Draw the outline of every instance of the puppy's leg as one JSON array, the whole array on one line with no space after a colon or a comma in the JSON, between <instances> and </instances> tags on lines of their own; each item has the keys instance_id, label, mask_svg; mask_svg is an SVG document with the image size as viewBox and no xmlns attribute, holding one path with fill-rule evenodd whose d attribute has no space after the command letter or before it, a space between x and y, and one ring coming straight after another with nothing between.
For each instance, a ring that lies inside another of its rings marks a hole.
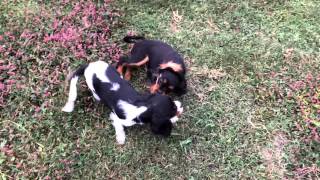
<instances>
[{"instance_id":1,"label":"puppy's leg","mask_svg":"<svg viewBox=\"0 0 320 180\"><path fill-rule=\"evenodd\" d=\"M75 76L71 79L70 84L70 88L69 93L68 100L64 107L63 106L62 111L67 112L72 112L74 110L74 106L77 96L77 89L76 85L79 78L78 76Z\"/></svg>"},{"instance_id":2,"label":"puppy's leg","mask_svg":"<svg viewBox=\"0 0 320 180\"><path fill-rule=\"evenodd\" d=\"M128 63L129 66L133 66L137 67L145 65L149 60L149 58L146 54L145 56L132 56L131 58L133 62ZM138 57L143 57L139 59L138 58Z\"/></svg>"},{"instance_id":3,"label":"puppy's leg","mask_svg":"<svg viewBox=\"0 0 320 180\"><path fill-rule=\"evenodd\" d=\"M129 57L127 56L121 56L119 60L119 63L118 61L116 68L117 66L117 70L121 77L123 77L123 73L125 65L128 63Z\"/></svg>"},{"instance_id":4,"label":"puppy's leg","mask_svg":"<svg viewBox=\"0 0 320 180\"><path fill-rule=\"evenodd\" d=\"M117 70L117 71L120 75L122 78L123 74L123 65L118 65Z\"/></svg>"},{"instance_id":5,"label":"puppy's leg","mask_svg":"<svg viewBox=\"0 0 320 180\"><path fill-rule=\"evenodd\" d=\"M112 124L114 126L115 130L117 143L121 145L125 143L125 133L123 125L121 123L121 118L120 120L116 114L112 112L111 114L110 112L110 119L113 121Z\"/></svg>"},{"instance_id":6,"label":"puppy's leg","mask_svg":"<svg viewBox=\"0 0 320 180\"><path fill-rule=\"evenodd\" d=\"M151 94L155 94L159 89L160 88L159 84L155 83L151 85L150 88L150 92Z\"/></svg>"},{"instance_id":7,"label":"puppy's leg","mask_svg":"<svg viewBox=\"0 0 320 180\"><path fill-rule=\"evenodd\" d=\"M137 67L145 65L149 60L148 56L146 56L146 57L139 61L140 62L134 63L130 63L126 65L127 69L126 70L125 77L124 75L125 80L129 81L131 78L131 67Z\"/></svg>"},{"instance_id":8,"label":"puppy's leg","mask_svg":"<svg viewBox=\"0 0 320 180\"><path fill-rule=\"evenodd\" d=\"M115 121L112 122L114 123L112 123L115 129L116 135L116 137L117 143L121 145L125 143L125 133L124 128L119 122Z\"/></svg>"},{"instance_id":9,"label":"puppy's leg","mask_svg":"<svg viewBox=\"0 0 320 180\"><path fill-rule=\"evenodd\" d=\"M169 120L173 123L176 123L178 121L179 117L182 113L183 112L183 108L181 102L179 101L174 101L175 104L177 108L176 116L173 117Z\"/></svg>"},{"instance_id":10,"label":"puppy's leg","mask_svg":"<svg viewBox=\"0 0 320 180\"><path fill-rule=\"evenodd\" d=\"M131 78L131 68L128 66L126 70L124 78L125 78L125 80L129 81Z\"/></svg>"},{"instance_id":11,"label":"puppy's leg","mask_svg":"<svg viewBox=\"0 0 320 180\"><path fill-rule=\"evenodd\" d=\"M176 87L175 88L173 91L179 96L183 95L187 93L187 84L185 80L182 80L182 82L180 82L180 84Z\"/></svg>"}]
</instances>

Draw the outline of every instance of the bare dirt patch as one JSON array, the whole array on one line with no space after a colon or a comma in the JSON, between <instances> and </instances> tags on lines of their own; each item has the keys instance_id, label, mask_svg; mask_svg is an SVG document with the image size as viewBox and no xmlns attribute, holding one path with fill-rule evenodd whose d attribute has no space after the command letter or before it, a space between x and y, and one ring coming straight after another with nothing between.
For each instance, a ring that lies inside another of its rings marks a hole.
<instances>
[{"instance_id":1,"label":"bare dirt patch","mask_svg":"<svg viewBox=\"0 0 320 180\"><path fill-rule=\"evenodd\" d=\"M284 178L284 177L286 170L285 165L283 161L284 153L284 147L287 145L288 141L287 137L282 133L281 132L275 134L271 143L271 147L266 147L262 149L261 154L263 160L266 167L266 170L269 177L272 178L276 177L280 178Z\"/></svg>"}]
</instances>

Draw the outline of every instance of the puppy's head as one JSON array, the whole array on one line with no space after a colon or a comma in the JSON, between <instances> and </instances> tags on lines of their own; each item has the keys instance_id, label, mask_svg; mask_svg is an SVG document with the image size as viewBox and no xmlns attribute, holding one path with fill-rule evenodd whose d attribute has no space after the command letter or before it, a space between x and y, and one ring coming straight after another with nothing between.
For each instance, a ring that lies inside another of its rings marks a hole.
<instances>
[{"instance_id":1,"label":"puppy's head","mask_svg":"<svg viewBox=\"0 0 320 180\"><path fill-rule=\"evenodd\" d=\"M186 92L186 82L183 76L183 75L180 74L174 71L170 68L166 68L168 69L162 69L160 72L161 74L161 78L160 76L158 81L159 87L159 92L161 93L165 93L174 92L178 94L179 95L185 94Z\"/></svg>"},{"instance_id":2,"label":"puppy's head","mask_svg":"<svg viewBox=\"0 0 320 180\"><path fill-rule=\"evenodd\" d=\"M151 129L153 133L164 136L169 136L171 133L172 128L172 124L176 122L178 120L178 116L182 113L183 109L180 102L176 101L171 101L173 100L169 97L164 95L159 94L155 94L150 100L152 110Z\"/></svg>"}]
</instances>

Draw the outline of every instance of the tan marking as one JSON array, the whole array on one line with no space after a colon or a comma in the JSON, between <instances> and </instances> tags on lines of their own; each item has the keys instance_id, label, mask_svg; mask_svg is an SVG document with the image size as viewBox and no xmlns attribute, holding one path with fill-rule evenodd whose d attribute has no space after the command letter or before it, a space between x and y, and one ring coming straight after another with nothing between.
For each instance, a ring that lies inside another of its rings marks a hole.
<instances>
[{"instance_id":1,"label":"tan marking","mask_svg":"<svg viewBox=\"0 0 320 180\"><path fill-rule=\"evenodd\" d=\"M117 70L120 74L121 75L123 75L123 68L124 66L127 67L126 73L125 74L124 79L129 81L131 78L131 71L130 67L138 67L143 65L147 63L149 60L148 56L145 57L145 58L137 63L132 63L128 64L126 63L121 66L119 66Z\"/></svg>"},{"instance_id":2,"label":"tan marking","mask_svg":"<svg viewBox=\"0 0 320 180\"><path fill-rule=\"evenodd\" d=\"M129 44L128 48L129 46L129 52L131 52L134 46L134 44Z\"/></svg>"},{"instance_id":3,"label":"tan marking","mask_svg":"<svg viewBox=\"0 0 320 180\"><path fill-rule=\"evenodd\" d=\"M160 64L160 69L164 69L169 68L173 69L175 72L181 72L183 70L181 65L173 62L171 61L168 62L163 64Z\"/></svg>"},{"instance_id":4,"label":"tan marking","mask_svg":"<svg viewBox=\"0 0 320 180\"><path fill-rule=\"evenodd\" d=\"M152 85L151 84L150 91L153 95L155 93L159 90L160 86L156 83Z\"/></svg>"},{"instance_id":5,"label":"tan marking","mask_svg":"<svg viewBox=\"0 0 320 180\"><path fill-rule=\"evenodd\" d=\"M129 81L131 78L131 69L128 67L127 66L126 72L124 78L125 80Z\"/></svg>"},{"instance_id":6,"label":"tan marking","mask_svg":"<svg viewBox=\"0 0 320 180\"><path fill-rule=\"evenodd\" d=\"M123 65L119 65L121 66L118 66L117 71L120 75L123 75Z\"/></svg>"},{"instance_id":7,"label":"tan marking","mask_svg":"<svg viewBox=\"0 0 320 180\"><path fill-rule=\"evenodd\" d=\"M132 63L126 65L128 66L141 66L147 63L149 60L148 56L147 55L144 59L136 63Z\"/></svg>"}]
</instances>

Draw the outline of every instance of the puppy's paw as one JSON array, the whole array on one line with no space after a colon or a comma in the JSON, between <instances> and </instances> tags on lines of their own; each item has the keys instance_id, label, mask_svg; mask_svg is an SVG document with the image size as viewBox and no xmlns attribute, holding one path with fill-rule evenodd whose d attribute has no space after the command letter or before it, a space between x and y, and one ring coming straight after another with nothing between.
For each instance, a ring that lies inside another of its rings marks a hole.
<instances>
[{"instance_id":1,"label":"puppy's paw","mask_svg":"<svg viewBox=\"0 0 320 180\"><path fill-rule=\"evenodd\" d=\"M179 107L181 108L178 108L179 115L181 115L183 112L184 108L183 107Z\"/></svg>"},{"instance_id":2,"label":"puppy's paw","mask_svg":"<svg viewBox=\"0 0 320 180\"><path fill-rule=\"evenodd\" d=\"M131 79L131 74L130 73L126 73L124 78L126 81L130 81Z\"/></svg>"},{"instance_id":3,"label":"puppy's paw","mask_svg":"<svg viewBox=\"0 0 320 180\"><path fill-rule=\"evenodd\" d=\"M182 104L180 101L175 100L174 102L178 109L179 108L183 105Z\"/></svg>"},{"instance_id":4,"label":"puppy's paw","mask_svg":"<svg viewBox=\"0 0 320 180\"><path fill-rule=\"evenodd\" d=\"M116 136L117 144L121 145L125 144L125 136L119 135Z\"/></svg>"},{"instance_id":5,"label":"puppy's paw","mask_svg":"<svg viewBox=\"0 0 320 180\"><path fill-rule=\"evenodd\" d=\"M72 112L74 109L74 103L72 102L67 102L63 108L62 109L63 112Z\"/></svg>"},{"instance_id":6,"label":"puppy's paw","mask_svg":"<svg viewBox=\"0 0 320 180\"><path fill-rule=\"evenodd\" d=\"M174 101L175 104L177 108L178 115L181 115L183 113L183 109L182 104L180 101Z\"/></svg>"},{"instance_id":7,"label":"puppy's paw","mask_svg":"<svg viewBox=\"0 0 320 180\"><path fill-rule=\"evenodd\" d=\"M170 119L171 123L175 123L180 119L176 116L175 116Z\"/></svg>"}]
</instances>

